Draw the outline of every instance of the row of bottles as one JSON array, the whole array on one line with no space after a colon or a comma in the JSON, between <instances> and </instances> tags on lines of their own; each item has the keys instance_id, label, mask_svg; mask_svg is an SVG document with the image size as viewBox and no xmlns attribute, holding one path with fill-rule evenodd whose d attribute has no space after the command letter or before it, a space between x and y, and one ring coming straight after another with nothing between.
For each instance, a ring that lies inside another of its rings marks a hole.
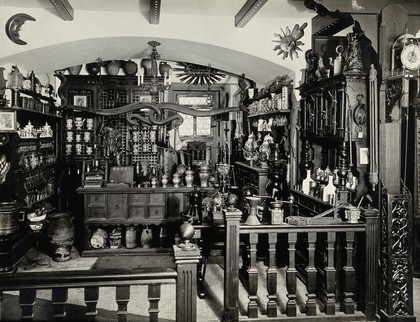
<instances>
[{"instance_id":1,"label":"row of bottles","mask_svg":"<svg viewBox=\"0 0 420 322\"><path fill-rule=\"evenodd\" d=\"M319 167L315 172L315 181L311 176L311 170L309 169L306 170L306 177L302 181L301 191L305 194L312 196L317 197L323 201L328 203L332 205L336 204L337 191L337 187L339 183L338 169L337 168L333 171L327 166L325 170L321 170ZM350 190L354 191L358 185L357 178L348 170L345 187Z\"/></svg>"}]
</instances>

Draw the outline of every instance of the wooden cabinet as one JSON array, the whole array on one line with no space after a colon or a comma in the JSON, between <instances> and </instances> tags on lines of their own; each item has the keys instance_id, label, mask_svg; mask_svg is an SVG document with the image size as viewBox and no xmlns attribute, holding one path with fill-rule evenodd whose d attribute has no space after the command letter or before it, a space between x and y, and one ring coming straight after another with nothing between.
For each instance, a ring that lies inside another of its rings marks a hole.
<instances>
[{"instance_id":1,"label":"wooden cabinet","mask_svg":"<svg viewBox=\"0 0 420 322\"><path fill-rule=\"evenodd\" d=\"M177 188L158 188L154 189L140 188L104 188L78 188L77 193L84 195L84 243L83 256L102 256L112 254L130 254L152 252L170 251L170 247L174 242L174 235L178 230L181 220L180 213L186 210L188 203L188 194L192 188L181 187ZM122 232L122 246L112 250L108 244L101 248L93 248L90 243L91 235L99 228L110 234L113 229L120 228ZM125 248L125 233L128 227L134 227L138 246L132 249ZM140 234L146 228L151 229L153 237L152 247L148 249L140 247ZM204 196L214 193L214 188L200 188ZM168 245L167 249L162 245Z\"/></svg>"}]
</instances>

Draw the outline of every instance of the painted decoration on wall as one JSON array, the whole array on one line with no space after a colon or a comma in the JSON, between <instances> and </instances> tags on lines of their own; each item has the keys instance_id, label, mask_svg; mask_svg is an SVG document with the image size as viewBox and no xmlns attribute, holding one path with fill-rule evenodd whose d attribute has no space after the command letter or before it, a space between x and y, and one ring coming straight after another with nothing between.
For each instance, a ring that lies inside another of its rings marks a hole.
<instances>
[{"instance_id":1,"label":"painted decoration on wall","mask_svg":"<svg viewBox=\"0 0 420 322\"><path fill-rule=\"evenodd\" d=\"M215 84L227 75L220 72L218 69L212 68L210 64L208 66L204 66L188 63L180 62L176 64L183 67L179 68L173 68L174 71L181 72L177 76L182 82L186 82L187 84L200 85L208 85Z\"/></svg>"},{"instance_id":2,"label":"painted decoration on wall","mask_svg":"<svg viewBox=\"0 0 420 322\"><path fill-rule=\"evenodd\" d=\"M5 30L7 35L10 40L19 45L25 45L28 43L21 39L20 38L20 34L19 34L22 29L23 24L28 20L32 21L36 21L36 19L29 15L24 13L18 13L9 18L5 26Z\"/></svg>"},{"instance_id":3,"label":"painted decoration on wall","mask_svg":"<svg viewBox=\"0 0 420 322\"><path fill-rule=\"evenodd\" d=\"M282 28L281 30L283 34L279 34L275 33L274 35L279 39L272 42L278 42L279 44L275 46L273 50L278 51L278 55L283 54L283 59L284 59L290 56L291 60L293 60L293 55L296 55L297 58L298 56L297 50L302 51L299 47L305 44L298 39L303 37L304 33L304 29L308 26L306 22L300 26L297 23L291 31L288 26L286 29L286 33Z\"/></svg>"}]
</instances>

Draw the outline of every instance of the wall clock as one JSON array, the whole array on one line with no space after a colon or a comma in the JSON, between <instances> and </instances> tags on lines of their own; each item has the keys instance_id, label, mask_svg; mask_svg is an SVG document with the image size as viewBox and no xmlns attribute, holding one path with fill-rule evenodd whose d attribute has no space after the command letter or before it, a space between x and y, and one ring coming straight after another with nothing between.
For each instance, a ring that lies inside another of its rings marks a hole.
<instances>
[{"instance_id":1,"label":"wall clock","mask_svg":"<svg viewBox=\"0 0 420 322\"><path fill-rule=\"evenodd\" d=\"M402 65L407 69L412 70L416 70L420 69L420 46L417 44L412 43L412 44L407 45L402 49L400 58L401 60Z\"/></svg>"}]
</instances>

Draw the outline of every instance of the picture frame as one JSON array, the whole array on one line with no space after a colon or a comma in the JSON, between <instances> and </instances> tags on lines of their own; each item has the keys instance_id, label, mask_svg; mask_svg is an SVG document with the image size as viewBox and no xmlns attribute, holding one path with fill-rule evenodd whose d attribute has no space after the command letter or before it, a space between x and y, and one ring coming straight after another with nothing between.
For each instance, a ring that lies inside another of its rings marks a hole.
<instances>
[{"instance_id":1,"label":"picture frame","mask_svg":"<svg viewBox=\"0 0 420 322\"><path fill-rule=\"evenodd\" d=\"M16 111L0 111L0 132L17 132L17 128Z\"/></svg>"},{"instance_id":2,"label":"picture frame","mask_svg":"<svg viewBox=\"0 0 420 322\"><path fill-rule=\"evenodd\" d=\"M74 106L87 107L87 96L85 95L74 95L73 100L73 104Z\"/></svg>"},{"instance_id":3,"label":"picture frame","mask_svg":"<svg viewBox=\"0 0 420 322\"><path fill-rule=\"evenodd\" d=\"M139 96L139 102L142 103L152 103L152 96L150 95L142 95L144 96Z\"/></svg>"}]
</instances>

